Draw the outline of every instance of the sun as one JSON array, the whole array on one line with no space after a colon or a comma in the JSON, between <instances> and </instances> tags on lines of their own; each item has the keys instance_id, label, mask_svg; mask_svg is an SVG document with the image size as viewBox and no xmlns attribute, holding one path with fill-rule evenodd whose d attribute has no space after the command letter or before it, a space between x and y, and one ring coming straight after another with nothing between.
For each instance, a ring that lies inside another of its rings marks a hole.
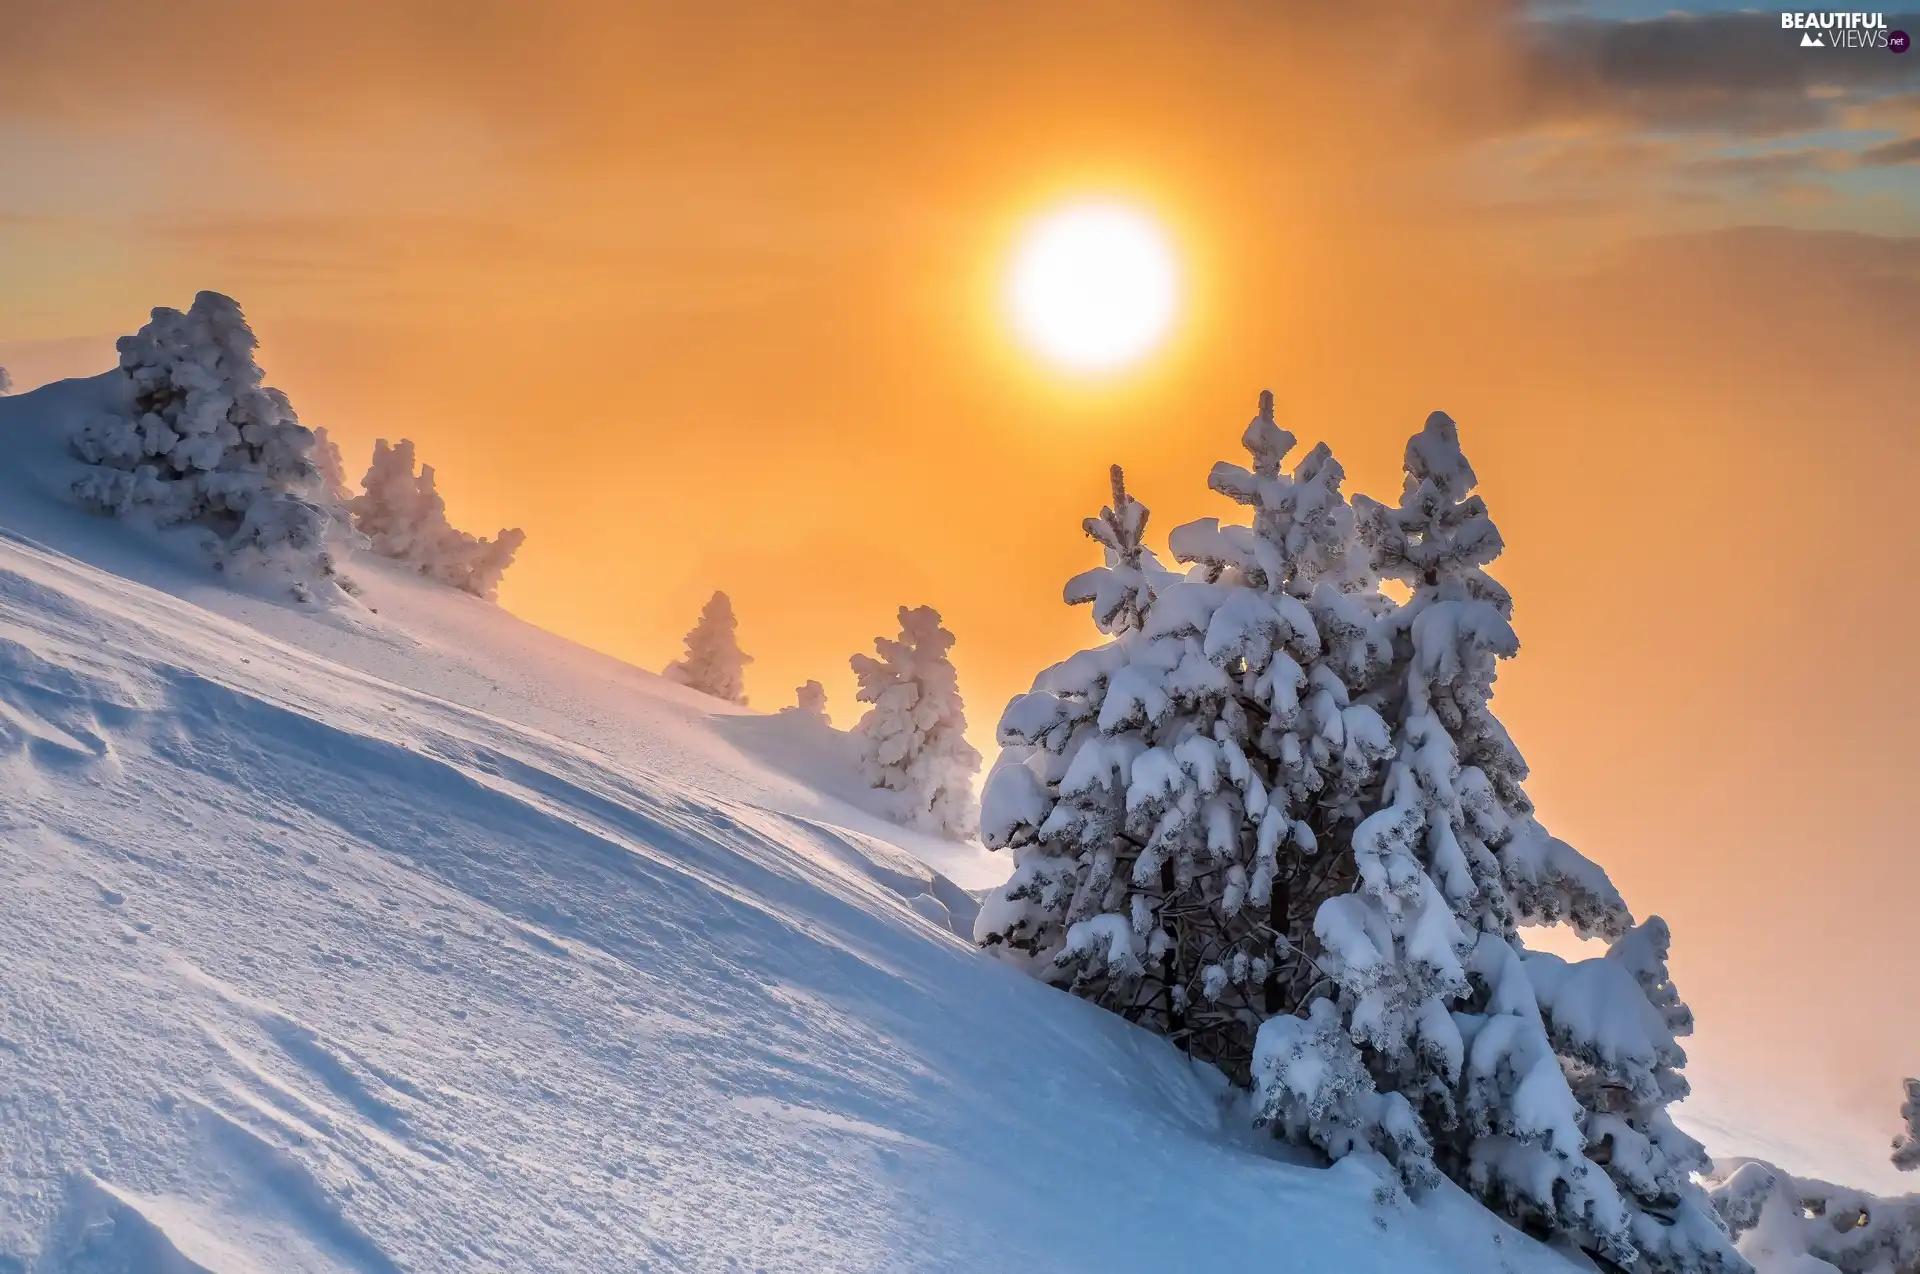
<instances>
[{"instance_id":1,"label":"sun","mask_svg":"<svg viewBox=\"0 0 1920 1274\"><path fill-rule=\"evenodd\" d=\"M1166 340L1179 306L1179 269L1169 239L1152 217L1139 209L1119 202L1087 201L1062 206L1035 219L1019 241L1007 279L1006 302L1015 332L1034 353L1071 372L1096 374L1116 371L1139 361Z\"/></svg>"}]
</instances>

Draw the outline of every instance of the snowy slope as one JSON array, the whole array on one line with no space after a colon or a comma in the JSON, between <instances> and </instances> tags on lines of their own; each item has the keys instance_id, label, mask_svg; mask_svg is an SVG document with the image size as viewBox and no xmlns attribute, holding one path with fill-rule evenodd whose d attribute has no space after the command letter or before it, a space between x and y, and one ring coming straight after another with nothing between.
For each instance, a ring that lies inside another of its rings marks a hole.
<instances>
[{"instance_id":1,"label":"snowy slope","mask_svg":"<svg viewBox=\"0 0 1920 1274\"><path fill-rule=\"evenodd\" d=\"M845 738L802 721L736 711L538 631L479 601L356 559L371 610L316 612L224 589L184 536L148 537L69 508L58 430L111 388L80 380L0 404L0 849L0 1272L19 1274L715 1270L1377 1271L1542 1274L1582 1267L1519 1236L1449 1189L1415 1209L1379 1201L1365 1169L1298 1165L1220 1106L1217 1089L1161 1041L981 958L942 923L1004 869L976 848L913 837L849 803Z\"/></svg>"}]
</instances>

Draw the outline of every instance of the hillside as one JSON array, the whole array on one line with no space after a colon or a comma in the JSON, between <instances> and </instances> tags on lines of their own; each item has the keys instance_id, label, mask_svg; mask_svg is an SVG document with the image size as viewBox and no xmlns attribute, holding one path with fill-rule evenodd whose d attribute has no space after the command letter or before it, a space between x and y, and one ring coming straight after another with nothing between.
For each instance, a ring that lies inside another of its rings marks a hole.
<instances>
[{"instance_id":1,"label":"hillside","mask_svg":"<svg viewBox=\"0 0 1920 1274\"><path fill-rule=\"evenodd\" d=\"M532 628L479 601L359 558L367 610L317 612L224 589L181 536L144 536L69 508L58 429L112 390L101 378L0 401L0 435L15 460L0 477L0 1047L0 1270L129 1274L506 1270L1154 1270L1545 1271L1574 1268L1448 1190L1415 1209L1379 1204L1365 1170L1298 1164L1222 1107L1216 1087L1161 1041L982 959L950 930L1002 868L977 848L924 839L880 822L846 800L844 735L715 703Z\"/></svg>"}]
</instances>

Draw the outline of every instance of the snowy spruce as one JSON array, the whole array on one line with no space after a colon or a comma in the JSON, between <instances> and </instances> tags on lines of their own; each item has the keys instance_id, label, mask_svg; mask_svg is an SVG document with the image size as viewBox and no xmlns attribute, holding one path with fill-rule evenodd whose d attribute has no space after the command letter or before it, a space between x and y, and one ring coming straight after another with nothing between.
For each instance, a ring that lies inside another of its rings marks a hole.
<instances>
[{"instance_id":1,"label":"snowy spruce","mask_svg":"<svg viewBox=\"0 0 1920 1274\"><path fill-rule=\"evenodd\" d=\"M339 447L324 427L315 427L313 431L315 436L314 460L320 476L320 490L325 502L346 511L354 494L348 483L344 459Z\"/></svg>"},{"instance_id":2,"label":"snowy spruce","mask_svg":"<svg viewBox=\"0 0 1920 1274\"><path fill-rule=\"evenodd\" d=\"M857 653L849 660L858 684L856 699L870 706L852 731L860 749L861 777L873 788L887 792L894 816L909 825L937 835L964 839L975 834L979 820L973 785L983 758L965 739L966 720L956 672L949 655L955 640L933 607L898 608L899 636L875 639L876 657Z\"/></svg>"},{"instance_id":3,"label":"snowy spruce","mask_svg":"<svg viewBox=\"0 0 1920 1274\"><path fill-rule=\"evenodd\" d=\"M519 528L502 529L491 541L451 526L432 465L416 464L416 445L405 438L394 444L377 439L371 463L362 482L362 492L347 502L356 529L369 540L372 552L411 566L423 575L486 600L496 600L500 582L527 537Z\"/></svg>"},{"instance_id":4,"label":"snowy spruce","mask_svg":"<svg viewBox=\"0 0 1920 1274\"><path fill-rule=\"evenodd\" d=\"M1895 1167L1904 1170L1920 1169L1920 1079L1908 1078L1903 1082L1905 1099L1900 1109L1904 1129L1894 1138L1892 1160Z\"/></svg>"},{"instance_id":5,"label":"snowy spruce","mask_svg":"<svg viewBox=\"0 0 1920 1274\"><path fill-rule=\"evenodd\" d=\"M796 688L796 703L780 709L781 714L799 716L825 724L829 721L825 688L819 681L810 679Z\"/></svg>"},{"instance_id":6,"label":"snowy spruce","mask_svg":"<svg viewBox=\"0 0 1920 1274\"><path fill-rule=\"evenodd\" d=\"M1207 518L1170 532L1171 567L1146 546L1147 511L1113 469L1111 503L1083 524L1105 560L1066 585L1066 601L1089 606L1102 642L1046 670L1005 709L981 813L984 843L1013 854L1013 874L982 906L975 937L991 951L1159 1033L1253 1091L1258 1121L1333 1158L1368 1154L1418 1193L1445 1175L1535 1233L1564 1235L1617 1268L1663 1274L1738 1274L1749 1269L1692 1174L1710 1166L1700 1146L1674 1128L1666 1108L1686 1093L1680 1044L1692 1020L1666 972L1669 932L1656 917L1638 926L1603 870L1540 826L1523 786L1528 767L1489 705L1499 662L1518 653L1510 595L1486 570L1504 547L1448 415L1436 411L1408 443L1398 501L1344 496L1344 471L1323 444L1287 467L1294 444L1266 396L1241 438L1248 462L1216 464L1207 485L1250 513L1245 522ZM1556 924L1610 943L1605 955L1572 963L1526 949L1520 927ZM1405 587L1403 602L1382 591L1383 579Z\"/></svg>"},{"instance_id":7,"label":"snowy spruce","mask_svg":"<svg viewBox=\"0 0 1920 1274\"><path fill-rule=\"evenodd\" d=\"M695 626L686 635L684 657L668 665L662 673L667 679L713 697L744 706L748 702L743 680L744 668L754 660L740 649L737 637L738 622L727 594L717 590L705 605Z\"/></svg>"},{"instance_id":8,"label":"snowy spruce","mask_svg":"<svg viewBox=\"0 0 1920 1274\"><path fill-rule=\"evenodd\" d=\"M10 373L4 366L0 366L0 395L6 395L12 392L14 382Z\"/></svg>"},{"instance_id":9,"label":"snowy spruce","mask_svg":"<svg viewBox=\"0 0 1920 1274\"><path fill-rule=\"evenodd\" d=\"M70 446L87 467L72 489L79 501L102 514L145 517L160 526L196 525L212 531L217 568L278 580L300 600L336 596L344 582L337 568L337 550L352 540L351 531L331 508L316 457L316 434L300 424L286 394L268 385L254 355L258 343L237 302L222 294L203 290L186 312L164 307L153 310L149 324L118 341L125 409L93 417L73 432Z\"/></svg>"}]
</instances>

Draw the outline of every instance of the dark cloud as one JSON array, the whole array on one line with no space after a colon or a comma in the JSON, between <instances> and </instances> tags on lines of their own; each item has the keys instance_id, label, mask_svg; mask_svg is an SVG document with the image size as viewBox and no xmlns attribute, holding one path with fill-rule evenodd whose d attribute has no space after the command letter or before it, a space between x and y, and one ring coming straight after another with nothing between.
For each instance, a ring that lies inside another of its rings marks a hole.
<instances>
[{"instance_id":1,"label":"dark cloud","mask_svg":"<svg viewBox=\"0 0 1920 1274\"><path fill-rule=\"evenodd\" d=\"M1920 137L1912 137L1869 147L1860 154L1860 162L1867 166L1890 166L1906 164L1920 164Z\"/></svg>"},{"instance_id":2,"label":"dark cloud","mask_svg":"<svg viewBox=\"0 0 1920 1274\"><path fill-rule=\"evenodd\" d=\"M1864 49L1803 49L1774 13L1675 13L1652 19L1610 22L1581 17L1532 23L1526 37L1534 53L1533 73L1545 112L1609 117L1638 126L1715 130L1748 135L1783 135L1835 125L1845 109L1863 99L1920 86L1920 60ZM1920 27L1920 16L1889 15L1889 25Z\"/></svg>"},{"instance_id":3,"label":"dark cloud","mask_svg":"<svg viewBox=\"0 0 1920 1274\"><path fill-rule=\"evenodd\" d=\"M1843 155L1832 150L1810 147L1797 147L1751 154L1713 155L1689 161L1685 169L1695 177L1749 179L1763 181L1788 179L1833 170L1841 165Z\"/></svg>"}]
</instances>

